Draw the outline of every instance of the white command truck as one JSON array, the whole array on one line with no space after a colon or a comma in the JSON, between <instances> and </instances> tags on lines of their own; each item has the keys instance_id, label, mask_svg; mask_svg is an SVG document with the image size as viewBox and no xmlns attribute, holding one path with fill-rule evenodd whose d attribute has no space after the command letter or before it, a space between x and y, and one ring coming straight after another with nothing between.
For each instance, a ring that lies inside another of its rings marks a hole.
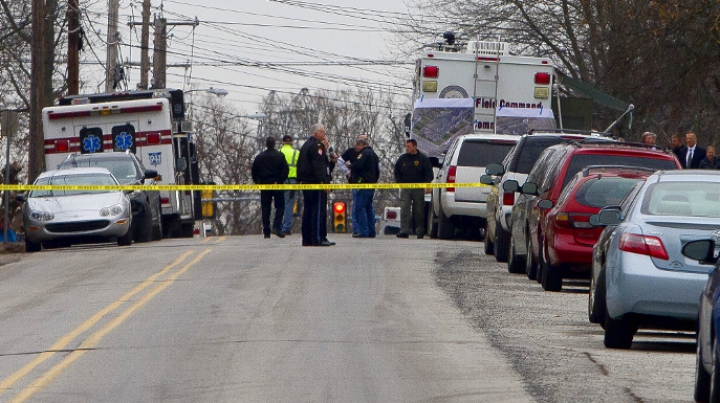
<instances>
[{"instance_id":1,"label":"white command truck","mask_svg":"<svg viewBox=\"0 0 720 403\"><path fill-rule=\"evenodd\" d=\"M446 43L428 45L416 61L416 74L414 82L414 106L412 122L412 137L418 141L420 149L430 155L438 155L446 151L454 137L462 134L477 133L522 135L533 129L551 129L556 127L551 105L554 68L549 58L510 55L508 43L478 41L456 44L453 36L446 34Z\"/></svg>"},{"instance_id":2,"label":"white command truck","mask_svg":"<svg viewBox=\"0 0 720 403\"><path fill-rule=\"evenodd\" d=\"M150 90L123 93L78 95L61 98L60 105L42 109L46 169L53 170L72 153L86 154L129 150L135 154L147 168L156 170L158 174L157 182L161 185L197 184L197 162L194 145L190 140L190 134L178 131L184 112L181 90ZM201 217L197 212L201 205L191 191L162 191L160 195L161 201L163 236L193 237L195 217Z\"/></svg>"}]
</instances>

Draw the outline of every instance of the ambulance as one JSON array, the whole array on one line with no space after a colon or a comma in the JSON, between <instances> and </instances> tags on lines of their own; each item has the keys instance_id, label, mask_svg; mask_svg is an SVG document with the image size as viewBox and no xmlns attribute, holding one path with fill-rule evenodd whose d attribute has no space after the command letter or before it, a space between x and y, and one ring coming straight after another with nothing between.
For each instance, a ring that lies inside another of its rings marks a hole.
<instances>
[{"instance_id":1,"label":"ambulance","mask_svg":"<svg viewBox=\"0 0 720 403\"><path fill-rule=\"evenodd\" d=\"M44 134L45 160L47 169L54 169L72 153L84 154L110 152L124 152L128 150L136 155L148 169L157 170L156 182L160 185L198 184L198 171L195 145L191 140L191 134L185 131L183 94L181 90L162 89L116 93L91 94L68 96L59 100L59 105L45 108L42 113ZM181 191L162 191L160 195L164 236L192 237L195 218L201 216L199 192Z\"/></svg>"},{"instance_id":2,"label":"ambulance","mask_svg":"<svg viewBox=\"0 0 720 403\"><path fill-rule=\"evenodd\" d=\"M412 116L411 136L417 140L420 149L430 155L438 155L444 152L455 137L464 134L477 133L522 135L533 129L538 130L555 128L556 124L551 106L551 99L554 77L554 68L550 58L512 55L509 44L504 42L470 41L466 43L456 43L453 33L445 33L445 42L426 46L416 64L416 72L414 82L414 108Z\"/></svg>"}]
</instances>

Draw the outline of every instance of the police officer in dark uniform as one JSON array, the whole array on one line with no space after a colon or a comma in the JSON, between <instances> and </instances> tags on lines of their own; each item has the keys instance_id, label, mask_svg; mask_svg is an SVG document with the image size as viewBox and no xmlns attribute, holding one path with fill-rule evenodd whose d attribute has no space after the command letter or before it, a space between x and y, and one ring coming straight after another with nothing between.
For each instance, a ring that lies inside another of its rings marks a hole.
<instances>
[{"instance_id":1,"label":"police officer in dark uniform","mask_svg":"<svg viewBox=\"0 0 720 403\"><path fill-rule=\"evenodd\" d=\"M338 158L336 154L328 154L328 143L324 126L320 124L314 124L311 129L312 136L304 143L300 150L300 154L297 164L297 180L303 184L329 184L331 180L331 173ZM304 206L301 229L303 246L330 246L335 244L327 239L327 190L303 190Z\"/></svg>"}]
</instances>

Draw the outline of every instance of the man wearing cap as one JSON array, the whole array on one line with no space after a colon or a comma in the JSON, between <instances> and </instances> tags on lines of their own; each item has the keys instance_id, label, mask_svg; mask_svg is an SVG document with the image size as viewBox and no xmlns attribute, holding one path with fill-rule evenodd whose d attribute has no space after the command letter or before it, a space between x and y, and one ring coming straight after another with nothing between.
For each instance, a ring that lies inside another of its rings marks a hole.
<instances>
[{"instance_id":1,"label":"man wearing cap","mask_svg":"<svg viewBox=\"0 0 720 403\"><path fill-rule=\"evenodd\" d=\"M289 135L285 135L283 138L283 145L280 150L284 155L289 168L288 179L284 182L287 184L297 184L297 163L299 156L299 151L293 148L293 138ZM294 213L295 202L297 193L296 190L286 190L284 196L285 208L282 223L282 230L285 235L291 235L292 224L292 220Z\"/></svg>"}]
</instances>

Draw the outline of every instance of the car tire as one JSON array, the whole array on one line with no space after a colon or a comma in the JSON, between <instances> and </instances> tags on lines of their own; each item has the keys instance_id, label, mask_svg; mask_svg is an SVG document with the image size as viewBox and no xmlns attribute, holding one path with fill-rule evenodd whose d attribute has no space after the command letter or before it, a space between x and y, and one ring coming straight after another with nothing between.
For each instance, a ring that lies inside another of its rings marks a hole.
<instances>
[{"instance_id":1,"label":"car tire","mask_svg":"<svg viewBox=\"0 0 720 403\"><path fill-rule=\"evenodd\" d=\"M135 231L134 237L136 242L140 243L144 243L149 242L153 239L153 233L154 229L153 226L152 217L149 209L146 209L142 217L139 216L134 218L133 222L134 224L136 219L138 224L134 227Z\"/></svg>"},{"instance_id":2,"label":"car tire","mask_svg":"<svg viewBox=\"0 0 720 403\"><path fill-rule=\"evenodd\" d=\"M428 221L427 225L428 233L431 239L436 239L438 236L438 219L435 213L434 214L433 202L431 201L428 213Z\"/></svg>"},{"instance_id":3,"label":"car tire","mask_svg":"<svg viewBox=\"0 0 720 403\"><path fill-rule=\"evenodd\" d=\"M702 363L702 355L701 344L698 339L696 350L696 364L695 375L694 398L695 402L706 402L710 399L711 379L711 374L706 371Z\"/></svg>"},{"instance_id":4,"label":"car tire","mask_svg":"<svg viewBox=\"0 0 720 403\"><path fill-rule=\"evenodd\" d=\"M537 279L538 272L538 267L533 257L532 250L532 243L528 235L526 238L526 249L525 272L528 279L533 280Z\"/></svg>"},{"instance_id":5,"label":"car tire","mask_svg":"<svg viewBox=\"0 0 720 403\"><path fill-rule=\"evenodd\" d=\"M186 238L190 238L194 237L194 225L191 223L185 223L181 224L181 237Z\"/></svg>"},{"instance_id":6,"label":"car tire","mask_svg":"<svg viewBox=\"0 0 720 403\"><path fill-rule=\"evenodd\" d=\"M637 330L637 322L632 314L626 314L617 319L613 319L606 310L605 323L604 344L606 348L617 349L630 349L631 347L633 338Z\"/></svg>"},{"instance_id":7,"label":"car tire","mask_svg":"<svg viewBox=\"0 0 720 403\"><path fill-rule=\"evenodd\" d=\"M599 323L604 329L605 323L606 301L605 274L601 270L596 283L591 274L588 298L588 315L590 323Z\"/></svg>"},{"instance_id":8,"label":"car tire","mask_svg":"<svg viewBox=\"0 0 720 403\"><path fill-rule=\"evenodd\" d=\"M488 221L486 221L484 229L485 234L484 241L484 251L486 256L489 256L494 255L495 251L495 246L496 244L492 241L490 239L488 235L487 222Z\"/></svg>"},{"instance_id":9,"label":"car tire","mask_svg":"<svg viewBox=\"0 0 720 403\"><path fill-rule=\"evenodd\" d=\"M445 214L442 209L442 205L439 203L438 226L438 239L452 239L454 236L454 229L450 220Z\"/></svg>"},{"instance_id":10,"label":"car tire","mask_svg":"<svg viewBox=\"0 0 720 403\"><path fill-rule=\"evenodd\" d=\"M128 246L132 244L133 236L131 227L127 229L129 230L122 236L117 238L117 242L118 246Z\"/></svg>"},{"instance_id":11,"label":"car tire","mask_svg":"<svg viewBox=\"0 0 720 403\"><path fill-rule=\"evenodd\" d=\"M713 360L712 371L710 375L709 396L708 403L720 403L720 362L718 362L717 354L718 344L715 339L713 342Z\"/></svg>"},{"instance_id":12,"label":"car tire","mask_svg":"<svg viewBox=\"0 0 720 403\"><path fill-rule=\"evenodd\" d=\"M507 262L509 257L509 242L510 234L503 229L500 223L496 223L495 232L495 243L494 254L497 262Z\"/></svg>"},{"instance_id":13,"label":"car tire","mask_svg":"<svg viewBox=\"0 0 720 403\"><path fill-rule=\"evenodd\" d=\"M515 250L515 246L514 237L510 233L509 246L509 251L507 264L507 268L509 273L525 273L525 262L524 257L517 254Z\"/></svg>"},{"instance_id":14,"label":"car tire","mask_svg":"<svg viewBox=\"0 0 720 403\"><path fill-rule=\"evenodd\" d=\"M29 240L28 239L26 235L25 240L25 251L29 253L37 252L41 251L42 248L41 243L36 243Z\"/></svg>"},{"instance_id":15,"label":"car tire","mask_svg":"<svg viewBox=\"0 0 720 403\"><path fill-rule=\"evenodd\" d=\"M559 292L562 288L562 275L561 268L550 264L545 257L544 250L544 246L541 242L539 253L539 266L542 267L541 285L544 290L550 292Z\"/></svg>"}]
</instances>

